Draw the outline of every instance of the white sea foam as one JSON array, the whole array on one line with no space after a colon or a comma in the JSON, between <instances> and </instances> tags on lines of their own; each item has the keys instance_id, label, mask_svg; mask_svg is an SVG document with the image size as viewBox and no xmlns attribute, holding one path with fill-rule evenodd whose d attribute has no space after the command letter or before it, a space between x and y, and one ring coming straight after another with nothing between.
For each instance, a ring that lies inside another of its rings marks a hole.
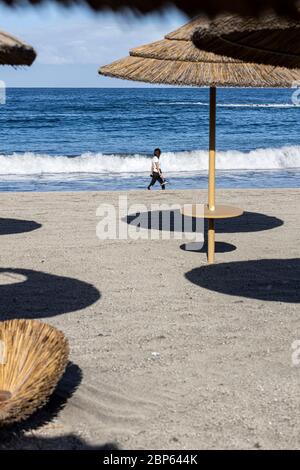
<instances>
[{"instance_id":1,"label":"white sea foam","mask_svg":"<svg viewBox=\"0 0 300 470\"><path fill-rule=\"evenodd\" d=\"M26 152L22 154L0 155L0 175L32 175L55 174L103 174L150 173L150 158L143 155L124 156L120 155L105 155L101 153L86 153L76 157L58 156L53 156ZM300 168L300 146L290 147L259 149L248 152L233 151L217 152L217 169L222 170L270 170ZM170 173L187 172L196 172L207 170L208 164L208 154L206 150L197 150L199 151L162 153L161 162L163 170Z\"/></svg>"}]
</instances>

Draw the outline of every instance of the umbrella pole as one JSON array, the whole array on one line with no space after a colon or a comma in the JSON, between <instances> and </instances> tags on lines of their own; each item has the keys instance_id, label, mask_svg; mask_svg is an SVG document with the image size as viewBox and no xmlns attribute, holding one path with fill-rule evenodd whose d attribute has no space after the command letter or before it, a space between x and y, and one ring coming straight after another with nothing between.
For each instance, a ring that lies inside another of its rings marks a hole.
<instances>
[{"instance_id":1,"label":"umbrella pole","mask_svg":"<svg viewBox=\"0 0 300 470\"><path fill-rule=\"evenodd\" d=\"M210 116L209 139L209 170L208 193L208 207L209 211L215 211L215 169L216 147L216 87L210 87ZM208 221L208 263L210 264L214 263L215 253L215 218L209 218Z\"/></svg>"}]
</instances>

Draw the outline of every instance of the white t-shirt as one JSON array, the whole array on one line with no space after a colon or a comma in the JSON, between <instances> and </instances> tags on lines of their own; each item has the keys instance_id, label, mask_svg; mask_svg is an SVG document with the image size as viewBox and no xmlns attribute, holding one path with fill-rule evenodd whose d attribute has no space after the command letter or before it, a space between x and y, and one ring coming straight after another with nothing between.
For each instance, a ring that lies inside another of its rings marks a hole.
<instances>
[{"instance_id":1,"label":"white t-shirt","mask_svg":"<svg viewBox=\"0 0 300 470\"><path fill-rule=\"evenodd\" d=\"M157 156L154 156L152 159L151 171L156 173L158 173L157 165L159 168L159 160Z\"/></svg>"}]
</instances>

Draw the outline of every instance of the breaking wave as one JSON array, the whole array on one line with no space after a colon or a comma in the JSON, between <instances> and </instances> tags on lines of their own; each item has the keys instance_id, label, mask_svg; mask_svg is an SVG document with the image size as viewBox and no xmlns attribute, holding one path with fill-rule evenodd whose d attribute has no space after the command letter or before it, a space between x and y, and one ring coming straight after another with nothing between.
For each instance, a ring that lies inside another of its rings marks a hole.
<instances>
[{"instance_id":1,"label":"breaking wave","mask_svg":"<svg viewBox=\"0 0 300 470\"><path fill-rule=\"evenodd\" d=\"M0 155L0 175L32 175L55 174L105 174L148 173L150 169L150 157L143 155L120 155L116 154L110 155L99 153L85 153L79 156L70 157L61 155L55 156L27 152L22 154ZM271 170L300 168L300 146L278 148L258 149L248 152L243 152L231 150L217 153L217 169L222 170ZM204 150L162 153L161 161L163 170L170 173L187 172L197 172L207 170L208 166L208 152Z\"/></svg>"}]
</instances>

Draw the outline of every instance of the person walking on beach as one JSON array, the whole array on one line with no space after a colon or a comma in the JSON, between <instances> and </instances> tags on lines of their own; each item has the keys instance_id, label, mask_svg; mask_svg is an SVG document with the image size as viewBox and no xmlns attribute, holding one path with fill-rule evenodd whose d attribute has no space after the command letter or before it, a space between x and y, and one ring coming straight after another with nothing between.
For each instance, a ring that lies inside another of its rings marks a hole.
<instances>
[{"instance_id":1,"label":"person walking on beach","mask_svg":"<svg viewBox=\"0 0 300 470\"><path fill-rule=\"evenodd\" d=\"M160 165L160 161L161 151L158 147L154 151L154 155L152 159L151 170L151 175L150 175L152 178L147 190L151 190L151 188L158 180L160 184L163 191L165 188L166 181L163 176Z\"/></svg>"}]
</instances>

